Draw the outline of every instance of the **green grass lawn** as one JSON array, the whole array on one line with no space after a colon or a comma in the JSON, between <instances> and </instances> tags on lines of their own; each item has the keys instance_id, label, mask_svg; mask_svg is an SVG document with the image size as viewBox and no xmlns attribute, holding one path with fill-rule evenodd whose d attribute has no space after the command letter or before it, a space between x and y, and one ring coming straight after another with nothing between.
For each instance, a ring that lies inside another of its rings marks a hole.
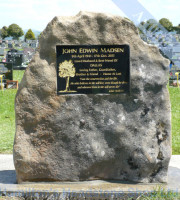
<instances>
[{"instance_id":1,"label":"green grass lawn","mask_svg":"<svg viewBox=\"0 0 180 200\"><path fill-rule=\"evenodd\" d=\"M142 195L137 198L137 199L142 200L180 200L180 194L177 192L176 192L169 190L164 189L164 187L158 186L156 187L158 188L153 189L155 190L150 193L146 195ZM132 200L134 199L130 199L128 200Z\"/></svg>"},{"instance_id":2,"label":"green grass lawn","mask_svg":"<svg viewBox=\"0 0 180 200\"><path fill-rule=\"evenodd\" d=\"M170 97L171 103L171 115L172 133L172 146L173 154L180 155L180 88L170 87L172 88L169 88Z\"/></svg>"},{"instance_id":3,"label":"green grass lawn","mask_svg":"<svg viewBox=\"0 0 180 200\"><path fill-rule=\"evenodd\" d=\"M15 89L7 89L9 90L0 91L0 153L12 153L13 145L15 130L15 122L14 103L15 97L17 90ZM169 87L170 98L171 100L172 120L172 151L174 155L176 154L180 154L180 88L175 88ZM20 81L22 78L24 71L16 70L14 70L13 79L16 80Z\"/></svg>"},{"instance_id":4,"label":"green grass lawn","mask_svg":"<svg viewBox=\"0 0 180 200\"><path fill-rule=\"evenodd\" d=\"M15 130L15 120L14 103L15 97L17 90L15 89L7 89L9 90L0 91L0 153L12 153L13 145ZM25 72L20 70L16 71L14 69L13 78L14 80L18 80L20 82L24 73Z\"/></svg>"}]
</instances>

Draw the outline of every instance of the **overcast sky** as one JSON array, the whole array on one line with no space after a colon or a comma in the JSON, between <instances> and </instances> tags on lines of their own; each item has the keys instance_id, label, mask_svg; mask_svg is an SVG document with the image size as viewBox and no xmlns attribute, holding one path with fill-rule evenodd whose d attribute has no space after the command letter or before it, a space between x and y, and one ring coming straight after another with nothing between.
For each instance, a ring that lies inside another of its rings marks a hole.
<instances>
[{"instance_id":1,"label":"overcast sky","mask_svg":"<svg viewBox=\"0 0 180 200\"><path fill-rule=\"evenodd\" d=\"M75 15L82 10L86 11L101 12L105 12L123 16L126 16L125 10L123 14L120 8L113 3L113 0L29 0L31 1L23 0L0 0L0 28L3 26L8 26L13 23L16 23L24 29L29 29L29 28L41 31L45 28L48 22L52 20L54 16L58 16ZM164 17L170 19L174 25L180 24L180 0L138 0L146 10L148 10L154 17L154 18L158 20ZM130 8L133 9L133 7Z\"/></svg>"}]
</instances>

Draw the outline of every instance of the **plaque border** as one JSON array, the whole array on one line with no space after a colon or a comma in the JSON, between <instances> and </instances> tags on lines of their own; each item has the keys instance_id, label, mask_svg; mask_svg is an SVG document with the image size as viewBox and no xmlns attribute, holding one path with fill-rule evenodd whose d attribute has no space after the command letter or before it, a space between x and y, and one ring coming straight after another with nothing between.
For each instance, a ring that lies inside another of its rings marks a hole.
<instances>
[{"instance_id":1,"label":"plaque border","mask_svg":"<svg viewBox=\"0 0 180 200\"><path fill-rule=\"evenodd\" d=\"M55 48L56 58L56 81L57 79L56 88L56 93L58 96L63 95L131 95L131 73L130 56L130 46L127 44L107 44L109 45L103 44L91 44L93 45L87 44L76 44L78 45L74 44L73 45L67 44L58 44L58 45L57 44ZM79 47L77 46L86 47L88 48L89 46L90 48L92 47L96 47L103 46L101 47L105 46L104 47L112 46L114 45L123 46L127 46L128 48L128 54L129 54L128 58L129 74L128 79L129 77L129 82L128 87L129 91L128 92L116 93L94 93L96 94L92 93L67 93L59 94L58 89L58 65L57 60L59 56L58 57L57 51L57 47L59 46L74 47Z\"/></svg>"}]
</instances>

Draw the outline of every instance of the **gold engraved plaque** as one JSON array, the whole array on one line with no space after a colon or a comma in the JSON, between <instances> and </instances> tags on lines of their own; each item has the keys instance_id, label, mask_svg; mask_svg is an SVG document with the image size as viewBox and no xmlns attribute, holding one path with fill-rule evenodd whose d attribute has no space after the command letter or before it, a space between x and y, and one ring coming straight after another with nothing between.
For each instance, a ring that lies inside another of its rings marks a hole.
<instances>
[{"instance_id":1,"label":"gold engraved plaque","mask_svg":"<svg viewBox=\"0 0 180 200\"><path fill-rule=\"evenodd\" d=\"M130 93L130 51L128 45L65 45L56 45L57 61L57 95L72 94L92 94L105 93L109 94Z\"/></svg>"}]
</instances>

